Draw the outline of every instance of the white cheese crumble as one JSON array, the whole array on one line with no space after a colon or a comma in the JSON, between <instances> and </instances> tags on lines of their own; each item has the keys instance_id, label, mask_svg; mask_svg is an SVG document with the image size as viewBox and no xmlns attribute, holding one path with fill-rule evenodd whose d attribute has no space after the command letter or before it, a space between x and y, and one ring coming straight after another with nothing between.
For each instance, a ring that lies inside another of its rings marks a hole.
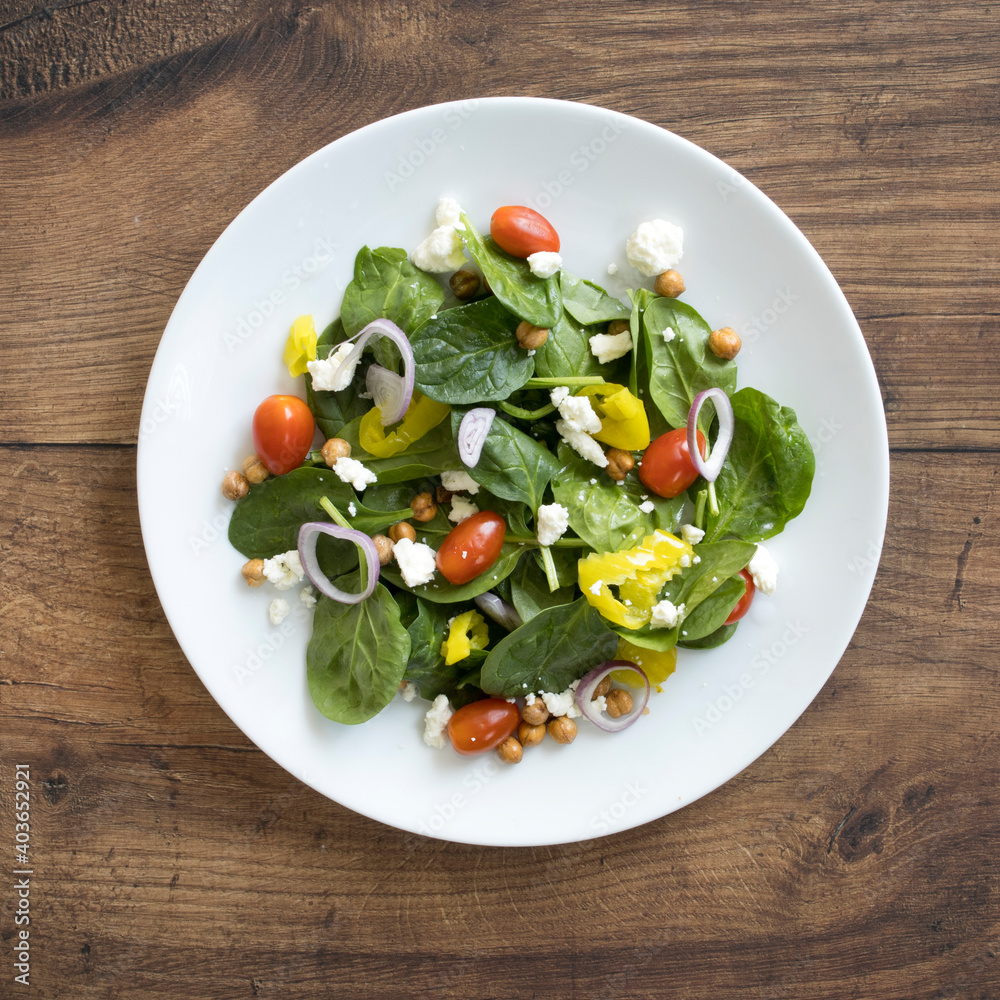
<instances>
[{"instance_id":1,"label":"white cheese crumble","mask_svg":"<svg viewBox=\"0 0 1000 1000\"><path fill-rule=\"evenodd\" d=\"M606 696L601 695L591 700L592 704L598 713L605 713L607 710L607 703Z\"/></svg>"},{"instance_id":2,"label":"white cheese crumble","mask_svg":"<svg viewBox=\"0 0 1000 1000\"><path fill-rule=\"evenodd\" d=\"M588 589L593 595L598 596L601 594L603 586L603 580L596 580Z\"/></svg>"},{"instance_id":3,"label":"white cheese crumble","mask_svg":"<svg viewBox=\"0 0 1000 1000\"><path fill-rule=\"evenodd\" d=\"M592 406L589 397L571 395L568 386L557 386L551 390L550 395L551 402L558 410L563 421L572 428L590 434L599 432L601 428L601 421Z\"/></svg>"},{"instance_id":4,"label":"white cheese crumble","mask_svg":"<svg viewBox=\"0 0 1000 1000\"><path fill-rule=\"evenodd\" d=\"M299 592L298 599L306 608L315 608L317 601L314 588L308 585Z\"/></svg>"},{"instance_id":5,"label":"white cheese crumble","mask_svg":"<svg viewBox=\"0 0 1000 1000\"><path fill-rule=\"evenodd\" d=\"M662 600L653 607L650 622L650 628L673 628L682 620L686 612L686 606L682 603L678 607L668 600Z\"/></svg>"},{"instance_id":6,"label":"white cheese crumble","mask_svg":"<svg viewBox=\"0 0 1000 1000\"><path fill-rule=\"evenodd\" d=\"M591 353L602 365L623 357L632 350L632 340L630 330L626 329L617 334L594 334L589 339Z\"/></svg>"},{"instance_id":7,"label":"white cheese crumble","mask_svg":"<svg viewBox=\"0 0 1000 1000\"><path fill-rule=\"evenodd\" d=\"M546 707L552 716L556 717L565 716L571 718L580 717L581 713L575 702L573 689L568 689L558 694L547 692L542 692L538 695L544 702Z\"/></svg>"},{"instance_id":8,"label":"white cheese crumble","mask_svg":"<svg viewBox=\"0 0 1000 1000\"><path fill-rule=\"evenodd\" d=\"M480 511L477 505L460 497L456 496L451 499L451 508L448 514L448 519L454 523L461 523Z\"/></svg>"},{"instance_id":9,"label":"white cheese crumble","mask_svg":"<svg viewBox=\"0 0 1000 1000\"><path fill-rule=\"evenodd\" d=\"M394 555L401 574L406 584L411 587L430 583L434 576L436 565L435 558L437 553L429 546L404 537L394 543Z\"/></svg>"},{"instance_id":10,"label":"white cheese crumble","mask_svg":"<svg viewBox=\"0 0 1000 1000\"><path fill-rule=\"evenodd\" d=\"M626 243L626 253L629 264L649 278L676 266L683 256L683 231L681 227L661 219L655 219L640 224L636 231L630 236Z\"/></svg>"},{"instance_id":11,"label":"white cheese crumble","mask_svg":"<svg viewBox=\"0 0 1000 1000\"><path fill-rule=\"evenodd\" d=\"M746 568L752 577L756 588L769 596L775 593L777 578L779 568L775 560L762 544L758 544L754 555Z\"/></svg>"},{"instance_id":12,"label":"white cheese crumble","mask_svg":"<svg viewBox=\"0 0 1000 1000\"><path fill-rule=\"evenodd\" d=\"M617 274L618 270L618 264L613 262L607 266L607 271L608 275L613 276Z\"/></svg>"},{"instance_id":13,"label":"white cheese crumble","mask_svg":"<svg viewBox=\"0 0 1000 1000\"><path fill-rule=\"evenodd\" d=\"M435 221L438 226L450 226L456 229L464 231L465 227L461 220L462 207L457 200L448 196L440 197L435 210Z\"/></svg>"},{"instance_id":14,"label":"white cheese crumble","mask_svg":"<svg viewBox=\"0 0 1000 1000\"><path fill-rule=\"evenodd\" d=\"M639 504L639 509L644 513L651 513L655 510L655 505L652 501L648 499Z\"/></svg>"},{"instance_id":15,"label":"white cheese crumble","mask_svg":"<svg viewBox=\"0 0 1000 1000\"><path fill-rule=\"evenodd\" d=\"M680 533L682 540L690 545L698 544L704 537L705 531L691 524L683 524L680 529Z\"/></svg>"},{"instance_id":16,"label":"white cheese crumble","mask_svg":"<svg viewBox=\"0 0 1000 1000\"><path fill-rule=\"evenodd\" d=\"M297 549L293 549L263 561L263 572L267 580L279 591L290 589L303 579L304 573Z\"/></svg>"},{"instance_id":17,"label":"white cheese crumble","mask_svg":"<svg viewBox=\"0 0 1000 1000\"><path fill-rule=\"evenodd\" d=\"M270 603L268 610L269 619L272 625L277 625L281 624L290 612L290 606L287 601L282 598L275 598Z\"/></svg>"},{"instance_id":18,"label":"white cheese crumble","mask_svg":"<svg viewBox=\"0 0 1000 1000\"><path fill-rule=\"evenodd\" d=\"M343 342L327 359L318 359L307 362L307 368L311 377L313 390L341 391L347 388L353 379L357 367L361 359L360 352L352 363L344 365L344 360L354 349L356 345L351 342Z\"/></svg>"},{"instance_id":19,"label":"white cheese crumble","mask_svg":"<svg viewBox=\"0 0 1000 1000\"><path fill-rule=\"evenodd\" d=\"M425 715L425 726L423 736L424 743L430 747L437 749L443 749L446 744L445 734L448 721L454 713L447 696L441 693L434 700L431 707Z\"/></svg>"},{"instance_id":20,"label":"white cheese crumble","mask_svg":"<svg viewBox=\"0 0 1000 1000\"><path fill-rule=\"evenodd\" d=\"M478 492L481 486L464 470L444 470L440 475L442 486L451 492L466 492L473 496Z\"/></svg>"},{"instance_id":21,"label":"white cheese crumble","mask_svg":"<svg viewBox=\"0 0 1000 1000\"><path fill-rule=\"evenodd\" d=\"M562 258L558 252L548 251L538 251L528 256L527 260L532 274L543 279L548 278L557 273L562 266Z\"/></svg>"},{"instance_id":22,"label":"white cheese crumble","mask_svg":"<svg viewBox=\"0 0 1000 1000\"><path fill-rule=\"evenodd\" d=\"M377 482L377 476L364 466L359 460L346 456L342 456L337 459L332 468L335 473L343 482L351 484L357 491L363 491L369 485Z\"/></svg>"},{"instance_id":23,"label":"white cheese crumble","mask_svg":"<svg viewBox=\"0 0 1000 1000\"><path fill-rule=\"evenodd\" d=\"M583 458L602 468L608 466L608 460L601 446L588 434L569 426L565 420L558 420L555 425L557 431L565 442L579 455Z\"/></svg>"},{"instance_id":24,"label":"white cheese crumble","mask_svg":"<svg viewBox=\"0 0 1000 1000\"><path fill-rule=\"evenodd\" d=\"M568 516L569 511L566 507L558 503L543 505L538 508L536 531L539 544L543 546L550 546L561 537L569 527Z\"/></svg>"},{"instance_id":25,"label":"white cheese crumble","mask_svg":"<svg viewBox=\"0 0 1000 1000\"><path fill-rule=\"evenodd\" d=\"M453 225L436 227L429 236L422 241L412 253L411 258L414 265L425 272L436 273L443 273L456 270L465 262L464 244L460 235Z\"/></svg>"},{"instance_id":26,"label":"white cheese crumble","mask_svg":"<svg viewBox=\"0 0 1000 1000\"><path fill-rule=\"evenodd\" d=\"M662 332L662 336L665 343L671 343L675 338L676 334L672 327L666 327Z\"/></svg>"},{"instance_id":27,"label":"white cheese crumble","mask_svg":"<svg viewBox=\"0 0 1000 1000\"><path fill-rule=\"evenodd\" d=\"M417 686L412 681L406 681L400 689L400 693L403 700L407 702L412 702L418 694Z\"/></svg>"},{"instance_id":28,"label":"white cheese crumble","mask_svg":"<svg viewBox=\"0 0 1000 1000\"><path fill-rule=\"evenodd\" d=\"M357 509L355 504L352 500L348 505L348 512L351 517L356 517L357 513Z\"/></svg>"}]
</instances>

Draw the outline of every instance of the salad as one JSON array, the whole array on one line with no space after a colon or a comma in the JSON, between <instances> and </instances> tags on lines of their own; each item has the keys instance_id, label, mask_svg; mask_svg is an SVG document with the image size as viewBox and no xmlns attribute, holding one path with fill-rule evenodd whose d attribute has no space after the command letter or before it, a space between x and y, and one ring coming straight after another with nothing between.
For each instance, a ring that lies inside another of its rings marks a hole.
<instances>
[{"instance_id":1,"label":"salad","mask_svg":"<svg viewBox=\"0 0 1000 1000\"><path fill-rule=\"evenodd\" d=\"M223 493L235 502L229 540L247 559L242 572L248 584L292 591L314 611L306 664L309 692L319 712L338 723L357 724L372 718L396 696L427 699L424 742L468 754L494 751L509 764L542 740L571 744L581 717L607 732L620 732L647 714L650 691L661 690L676 665L677 650L713 648L731 639L759 590L773 593L778 568L762 544L804 509L814 474L814 453L792 410L752 387L737 388L738 335L729 327L714 329L681 296L682 230L663 219L641 224L626 243L629 263L654 284L629 291L629 305L562 266L559 235L547 219L523 205L497 208L485 237L453 198L440 200L434 230L413 252L389 247L360 249L339 316L318 334L311 315L295 320L283 354L290 373L304 378L304 394L268 396L253 414L254 455L224 478ZM291 610L279 595L268 608L275 625Z\"/></svg>"}]
</instances>

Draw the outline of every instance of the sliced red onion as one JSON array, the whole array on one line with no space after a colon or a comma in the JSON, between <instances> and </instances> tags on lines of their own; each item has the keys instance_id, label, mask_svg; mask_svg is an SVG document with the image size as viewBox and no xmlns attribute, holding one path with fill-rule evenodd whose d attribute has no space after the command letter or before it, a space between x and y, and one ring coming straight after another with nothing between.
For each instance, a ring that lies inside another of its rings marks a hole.
<instances>
[{"instance_id":1,"label":"sliced red onion","mask_svg":"<svg viewBox=\"0 0 1000 1000\"><path fill-rule=\"evenodd\" d=\"M309 522L302 525L298 534L297 547L303 569L312 584L324 595L345 604L357 604L367 599L374 591L379 575L380 564L377 550L371 537L361 531L326 522ZM317 556L317 543L321 533L352 542L360 548L365 558L367 585L363 591L356 593L348 593L335 586L320 568Z\"/></svg>"},{"instance_id":2,"label":"sliced red onion","mask_svg":"<svg viewBox=\"0 0 1000 1000\"><path fill-rule=\"evenodd\" d=\"M485 441L496 415L495 410L488 407L479 407L468 410L460 423L457 441L460 458L466 466L472 468L476 466L480 458Z\"/></svg>"},{"instance_id":3,"label":"sliced red onion","mask_svg":"<svg viewBox=\"0 0 1000 1000\"><path fill-rule=\"evenodd\" d=\"M486 592L475 597L474 602L483 613L509 631L513 631L521 626L523 622L520 616L514 607L492 592Z\"/></svg>"},{"instance_id":4,"label":"sliced red onion","mask_svg":"<svg viewBox=\"0 0 1000 1000\"><path fill-rule=\"evenodd\" d=\"M723 388L713 387L696 395L689 413L687 423L687 442L692 461L699 474L710 482L714 482L720 473L733 438L734 428L734 416L731 403ZM703 459L697 444L697 427L699 414L704 402L709 399L713 401L719 421L719 431L708 460Z\"/></svg>"},{"instance_id":5,"label":"sliced red onion","mask_svg":"<svg viewBox=\"0 0 1000 1000\"><path fill-rule=\"evenodd\" d=\"M375 406L379 408L382 426L386 426L400 420L405 413L406 407L401 405L405 395L405 379L397 374L373 363L368 368L366 379L366 388L371 395Z\"/></svg>"},{"instance_id":6,"label":"sliced red onion","mask_svg":"<svg viewBox=\"0 0 1000 1000\"><path fill-rule=\"evenodd\" d=\"M414 360L412 347L405 333L394 322L380 317L366 325L352 340L354 345L342 362L343 366L356 364L369 340L373 337L383 336L389 338L399 350L402 359L403 371L402 376L394 376L401 380L402 390L393 392L393 399L398 405L394 408L380 406L383 425L396 422L402 418L410 403L414 385ZM377 400L377 391L372 384L372 376L368 375L367 388ZM394 375L383 368L374 365L387 375ZM376 376L376 382L381 377Z\"/></svg>"},{"instance_id":7,"label":"sliced red onion","mask_svg":"<svg viewBox=\"0 0 1000 1000\"><path fill-rule=\"evenodd\" d=\"M650 693L650 684L644 671L633 662L624 660L613 660L605 662L585 675L577 686L575 693L575 701L582 714L599 728L607 732L620 732L634 723L645 709ZM614 719L604 715L592 699L595 691L602 680L615 670L623 669L633 671L641 676L644 684L644 691L640 701L634 701L632 712Z\"/></svg>"}]
</instances>

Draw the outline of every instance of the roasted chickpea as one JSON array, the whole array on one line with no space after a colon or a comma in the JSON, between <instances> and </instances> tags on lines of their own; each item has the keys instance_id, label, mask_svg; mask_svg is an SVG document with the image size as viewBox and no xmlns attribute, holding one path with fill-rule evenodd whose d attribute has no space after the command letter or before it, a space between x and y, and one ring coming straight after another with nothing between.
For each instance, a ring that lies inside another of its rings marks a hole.
<instances>
[{"instance_id":1,"label":"roasted chickpea","mask_svg":"<svg viewBox=\"0 0 1000 1000\"><path fill-rule=\"evenodd\" d=\"M536 350L542 346L548 338L550 331L546 328L537 327L523 320L516 329L515 334L520 347L526 350Z\"/></svg>"},{"instance_id":2,"label":"roasted chickpea","mask_svg":"<svg viewBox=\"0 0 1000 1000\"><path fill-rule=\"evenodd\" d=\"M606 676L597 686L591 700L595 700L599 697L606 696L611 689L611 680L610 676Z\"/></svg>"},{"instance_id":3,"label":"roasted chickpea","mask_svg":"<svg viewBox=\"0 0 1000 1000\"><path fill-rule=\"evenodd\" d=\"M573 720L565 716L561 716L550 720L547 725L547 730L550 736L556 743L563 744L568 744L573 742L577 734L577 725Z\"/></svg>"},{"instance_id":4,"label":"roasted chickpea","mask_svg":"<svg viewBox=\"0 0 1000 1000\"><path fill-rule=\"evenodd\" d=\"M391 541L397 542L404 538L414 541L416 540L416 532L412 525L405 521L394 524L388 529L388 535Z\"/></svg>"},{"instance_id":5,"label":"roasted chickpea","mask_svg":"<svg viewBox=\"0 0 1000 1000\"><path fill-rule=\"evenodd\" d=\"M241 570L242 576L250 587L260 587L266 580L263 570L264 563L262 559L252 559L245 563Z\"/></svg>"},{"instance_id":6,"label":"roasted chickpea","mask_svg":"<svg viewBox=\"0 0 1000 1000\"><path fill-rule=\"evenodd\" d=\"M522 721L518 726L516 731L517 739L524 748L535 746L541 743L545 737L546 727L544 724L533 725L527 722Z\"/></svg>"},{"instance_id":7,"label":"roasted chickpea","mask_svg":"<svg viewBox=\"0 0 1000 1000\"><path fill-rule=\"evenodd\" d=\"M741 339L734 329L730 327L723 327L711 332L709 339L709 348L715 356L723 360L734 360L741 348Z\"/></svg>"},{"instance_id":8,"label":"roasted chickpea","mask_svg":"<svg viewBox=\"0 0 1000 1000\"><path fill-rule=\"evenodd\" d=\"M515 764L521 761L523 754L522 744L514 737L510 736L503 741L497 749L497 754L501 761L510 764Z\"/></svg>"},{"instance_id":9,"label":"roasted chickpea","mask_svg":"<svg viewBox=\"0 0 1000 1000\"><path fill-rule=\"evenodd\" d=\"M455 272L449 279L449 285L456 298L462 301L470 300L476 296L480 288L480 276L474 272L466 269L462 269Z\"/></svg>"},{"instance_id":10,"label":"roasted chickpea","mask_svg":"<svg viewBox=\"0 0 1000 1000\"><path fill-rule=\"evenodd\" d=\"M521 710L521 716L522 720L530 725L537 726L545 723L549 717L549 712L542 699L536 698L532 704L525 704Z\"/></svg>"},{"instance_id":11,"label":"roasted chickpea","mask_svg":"<svg viewBox=\"0 0 1000 1000\"><path fill-rule=\"evenodd\" d=\"M411 500L410 505L413 519L419 522L427 522L433 520L437 513L438 507L432 495L429 491L425 491L418 494Z\"/></svg>"},{"instance_id":12,"label":"roasted chickpea","mask_svg":"<svg viewBox=\"0 0 1000 1000\"><path fill-rule=\"evenodd\" d=\"M633 708L633 700L630 694L626 691L622 689L611 689L606 696L606 712L612 718L618 718L631 712Z\"/></svg>"},{"instance_id":13,"label":"roasted chickpea","mask_svg":"<svg viewBox=\"0 0 1000 1000\"><path fill-rule=\"evenodd\" d=\"M324 444L321 451L324 462L332 468L340 457L350 457L352 449L350 443L343 439L336 437L327 440Z\"/></svg>"},{"instance_id":14,"label":"roasted chickpea","mask_svg":"<svg viewBox=\"0 0 1000 1000\"><path fill-rule=\"evenodd\" d=\"M389 564L392 559L393 553L393 541L385 535L377 534L372 537L379 559L380 566L385 566Z\"/></svg>"},{"instance_id":15,"label":"roasted chickpea","mask_svg":"<svg viewBox=\"0 0 1000 1000\"><path fill-rule=\"evenodd\" d=\"M249 491L249 481L242 475L234 470L226 474L222 483L222 493L227 499L235 501L243 498Z\"/></svg>"},{"instance_id":16,"label":"roasted chickpea","mask_svg":"<svg viewBox=\"0 0 1000 1000\"><path fill-rule=\"evenodd\" d=\"M659 295L670 298L676 298L684 292L686 287L683 279L679 272L673 269L668 269L657 276L654 283L654 292Z\"/></svg>"},{"instance_id":17,"label":"roasted chickpea","mask_svg":"<svg viewBox=\"0 0 1000 1000\"><path fill-rule=\"evenodd\" d=\"M438 504L449 503L456 494L456 492L449 490L441 485L435 486L435 499Z\"/></svg>"},{"instance_id":18,"label":"roasted chickpea","mask_svg":"<svg viewBox=\"0 0 1000 1000\"><path fill-rule=\"evenodd\" d=\"M242 468L244 477L252 484L258 484L266 479L270 474L258 456L255 454L246 458L243 463Z\"/></svg>"},{"instance_id":19,"label":"roasted chickpea","mask_svg":"<svg viewBox=\"0 0 1000 1000\"><path fill-rule=\"evenodd\" d=\"M626 331L630 331L630 322L627 320L614 320L609 323L607 330L607 335L614 336Z\"/></svg>"},{"instance_id":20,"label":"roasted chickpea","mask_svg":"<svg viewBox=\"0 0 1000 1000\"><path fill-rule=\"evenodd\" d=\"M633 455L628 451L617 448L610 448L606 454L608 461L605 471L610 478L616 481L622 481L634 467L635 463Z\"/></svg>"}]
</instances>

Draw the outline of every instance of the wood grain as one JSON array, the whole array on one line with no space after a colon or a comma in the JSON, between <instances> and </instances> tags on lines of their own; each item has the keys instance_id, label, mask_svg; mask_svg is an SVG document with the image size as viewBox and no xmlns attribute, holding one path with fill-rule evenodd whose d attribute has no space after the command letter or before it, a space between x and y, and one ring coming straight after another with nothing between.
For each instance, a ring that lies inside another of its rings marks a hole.
<instances>
[{"instance_id":1,"label":"wood grain","mask_svg":"<svg viewBox=\"0 0 1000 1000\"><path fill-rule=\"evenodd\" d=\"M996 8L963 2L582 2L432 0L318 3L74 2L0 4L0 611L0 855L12 844L11 763L32 763L35 864L33 989L38 997L517 997L710 1000L996 1000L1000 995L998 746L997 499L1000 441L996 230L999 217ZM160 333L187 278L223 227L266 184L319 145L386 115L454 97L520 93L580 100L634 114L679 132L741 169L794 219L830 265L860 320L882 385L893 451L889 531L871 600L853 641L827 686L786 736L726 786L669 818L590 843L540 849L485 850L406 835L354 814L297 783L246 740L207 694L171 636L146 568L135 503L134 460L142 390ZM0 880L0 945L11 954L15 900Z\"/></svg>"}]
</instances>

